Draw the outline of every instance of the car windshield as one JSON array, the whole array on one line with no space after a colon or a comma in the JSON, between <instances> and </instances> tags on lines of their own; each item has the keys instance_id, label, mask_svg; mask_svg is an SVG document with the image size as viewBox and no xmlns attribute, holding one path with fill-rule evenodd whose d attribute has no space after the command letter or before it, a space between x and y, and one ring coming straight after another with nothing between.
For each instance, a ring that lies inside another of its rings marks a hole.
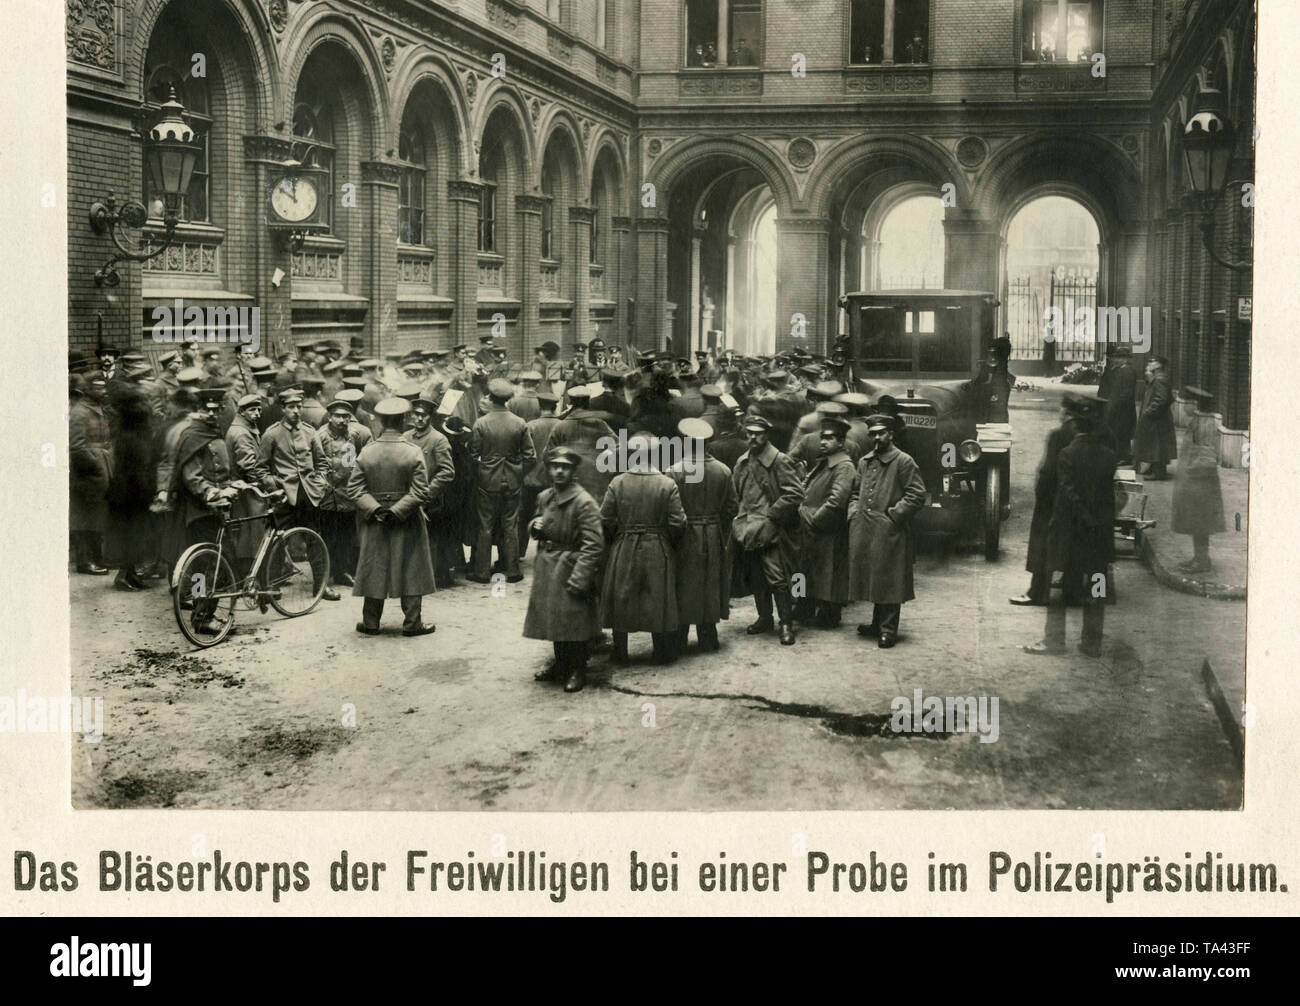
<instances>
[{"instance_id":1,"label":"car windshield","mask_svg":"<svg viewBox=\"0 0 1300 1006\"><path fill-rule=\"evenodd\" d=\"M917 369L922 372L966 372L970 371L972 326L978 323L969 308L960 304L938 304L923 309L914 305L900 304L872 305L861 305L861 362L868 373L911 372L913 368L913 352L918 353Z\"/></svg>"}]
</instances>

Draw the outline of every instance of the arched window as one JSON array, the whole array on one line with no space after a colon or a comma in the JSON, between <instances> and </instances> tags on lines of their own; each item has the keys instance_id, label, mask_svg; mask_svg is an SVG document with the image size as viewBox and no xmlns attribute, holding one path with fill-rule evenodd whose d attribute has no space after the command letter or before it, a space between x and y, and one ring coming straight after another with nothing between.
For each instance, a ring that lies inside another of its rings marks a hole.
<instances>
[{"instance_id":1,"label":"arched window","mask_svg":"<svg viewBox=\"0 0 1300 1006\"><path fill-rule=\"evenodd\" d=\"M426 225L427 158L424 134L419 124L408 117L404 120L399 137L398 157L402 163L398 197L397 237L400 242L413 245L431 244L432 228Z\"/></svg>"},{"instance_id":2,"label":"arched window","mask_svg":"<svg viewBox=\"0 0 1300 1006\"><path fill-rule=\"evenodd\" d=\"M684 61L688 67L709 67L717 65L756 67L762 64L763 39L762 0L685 0L684 10L686 51Z\"/></svg>"},{"instance_id":3,"label":"arched window","mask_svg":"<svg viewBox=\"0 0 1300 1006\"><path fill-rule=\"evenodd\" d=\"M293 124L294 155L306 165L321 169L325 174L322 196L322 222L329 226L333 225L333 215L336 104L331 93L315 79L305 74L299 85Z\"/></svg>"},{"instance_id":4,"label":"arched window","mask_svg":"<svg viewBox=\"0 0 1300 1006\"><path fill-rule=\"evenodd\" d=\"M547 197L542 204L540 258L551 260L555 258L554 239L554 214L553 199L555 191L555 175L552 165L546 162L543 168L541 180L541 193Z\"/></svg>"},{"instance_id":5,"label":"arched window","mask_svg":"<svg viewBox=\"0 0 1300 1006\"><path fill-rule=\"evenodd\" d=\"M484 253L495 253L498 247L497 234L496 200L500 169L500 160L495 151L485 149L480 155L479 173L482 190L480 195L478 219L478 251Z\"/></svg>"},{"instance_id":6,"label":"arched window","mask_svg":"<svg viewBox=\"0 0 1300 1006\"><path fill-rule=\"evenodd\" d=\"M183 33L160 24L150 45L145 66L145 102L150 124L156 118L158 109L174 94L185 108L187 120L194 131L200 147L188 190L181 196L177 215L182 222L211 223L212 187L211 140L212 125L206 78L192 76L192 54L196 51ZM145 168L142 175L143 202L151 219L161 220L164 212L163 199L154 192L151 173Z\"/></svg>"}]
</instances>

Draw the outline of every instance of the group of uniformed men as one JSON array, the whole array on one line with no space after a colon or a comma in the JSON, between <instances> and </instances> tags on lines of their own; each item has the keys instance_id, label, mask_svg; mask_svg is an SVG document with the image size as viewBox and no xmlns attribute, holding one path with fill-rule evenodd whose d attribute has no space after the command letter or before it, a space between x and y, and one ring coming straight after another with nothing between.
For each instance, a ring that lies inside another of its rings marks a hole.
<instances>
[{"instance_id":1,"label":"group of uniformed men","mask_svg":"<svg viewBox=\"0 0 1300 1006\"><path fill-rule=\"evenodd\" d=\"M522 581L520 559L533 539L537 549L524 635L553 642L556 659L537 677L562 680L568 692L583 688L589 645L612 629L612 660L626 662L630 633L650 632L656 661L670 662L682 652L693 624L702 652L718 649L717 622L728 617L731 599L753 594L758 617L745 631L795 643L795 625L835 628L848 601L872 601L872 619L857 629L883 649L896 645L901 605L914 597L912 519L927 492L915 460L893 443L902 426L894 400L846 391L843 347L824 358L797 349L763 359L701 351L693 362L666 352L639 354L592 341L563 362L555 343L539 345L531 365L512 364L488 335L474 356L466 346L364 359L364 345L314 341L268 357L228 359L202 343L161 354L159 375L142 355L103 347L94 360L70 353L73 553L78 573L106 574L105 540L112 545L119 589L140 590L150 574L164 576L187 544L214 539L227 499L237 514L263 513L260 499L231 487L238 480L275 493L290 522L319 530L329 549L332 580L365 600L358 633L377 635L384 598L401 598L406 636L435 631L422 620L421 596L454 585L457 570L475 583ZM262 534L254 521L233 537L233 557L246 571ZM659 470L655 442L669 437L702 448ZM618 473L610 449L623 434L628 455L650 460Z\"/></svg>"}]
</instances>

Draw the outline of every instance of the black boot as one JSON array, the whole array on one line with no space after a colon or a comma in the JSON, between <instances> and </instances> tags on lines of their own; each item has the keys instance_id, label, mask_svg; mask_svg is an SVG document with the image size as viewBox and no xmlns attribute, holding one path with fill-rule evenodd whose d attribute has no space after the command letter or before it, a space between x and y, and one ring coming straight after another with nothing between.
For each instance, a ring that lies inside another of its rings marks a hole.
<instances>
[{"instance_id":1,"label":"black boot","mask_svg":"<svg viewBox=\"0 0 1300 1006\"><path fill-rule=\"evenodd\" d=\"M613 634L611 661L616 664L627 664L629 659L628 654L628 633L615 631Z\"/></svg>"},{"instance_id":2,"label":"black boot","mask_svg":"<svg viewBox=\"0 0 1300 1006\"><path fill-rule=\"evenodd\" d=\"M772 594L767 590L755 594L755 603L759 618L746 629L747 635L757 635L770 632L774 626L772 615Z\"/></svg>"},{"instance_id":3,"label":"black boot","mask_svg":"<svg viewBox=\"0 0 1300 1006\"><path fill-rule=\"evenodd\" d=\"M696 630L701 652L716 652L719 648L718 632L716 623L710 624L698 624Z\"/></svg>"},{"instance_id":4,"label":"black boot","mask_svg":"<svg viewBox=\"0 0 1300 1006\"><path fill-rule=\"evenodd\" d=\"M780 624L780 644L785 645L793 645L795 641L795 635L793 625L793 601L787 593L777 591L775 598Z\"/></svg>"}]
</instances>

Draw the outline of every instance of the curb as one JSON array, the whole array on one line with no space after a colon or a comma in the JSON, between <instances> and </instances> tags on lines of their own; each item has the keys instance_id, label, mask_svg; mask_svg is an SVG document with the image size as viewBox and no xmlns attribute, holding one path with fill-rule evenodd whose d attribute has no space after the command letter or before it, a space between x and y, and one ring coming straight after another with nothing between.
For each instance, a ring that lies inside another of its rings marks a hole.
<instances>
[{"instance_id":1,"label":"curb","mask_svg":"<svg viewBox=\"0 0 1300 1006\"><path fill-rule=\"evenodd\" d=\"M1184 593L1216 599L1243 601L1247 599L1247 587L1203 581L1169 569L1164 565L1147 535L1141 537L1141 558L1161 584Z\"/></svg>"},{"instance_id":2,"label":"curb","mask_svg":"<svg viewBox=\"0 0 1300 1006\"><path fill-rule=\"evenodd\" d=\"M1237 715L1230 707L1218 683L1208 658L1203 660L1201 668L1201 678L1207 694L1214 708L1222 730L1239 763L1244 766L1244 727Z\"/></svg>"}]
</instances>

